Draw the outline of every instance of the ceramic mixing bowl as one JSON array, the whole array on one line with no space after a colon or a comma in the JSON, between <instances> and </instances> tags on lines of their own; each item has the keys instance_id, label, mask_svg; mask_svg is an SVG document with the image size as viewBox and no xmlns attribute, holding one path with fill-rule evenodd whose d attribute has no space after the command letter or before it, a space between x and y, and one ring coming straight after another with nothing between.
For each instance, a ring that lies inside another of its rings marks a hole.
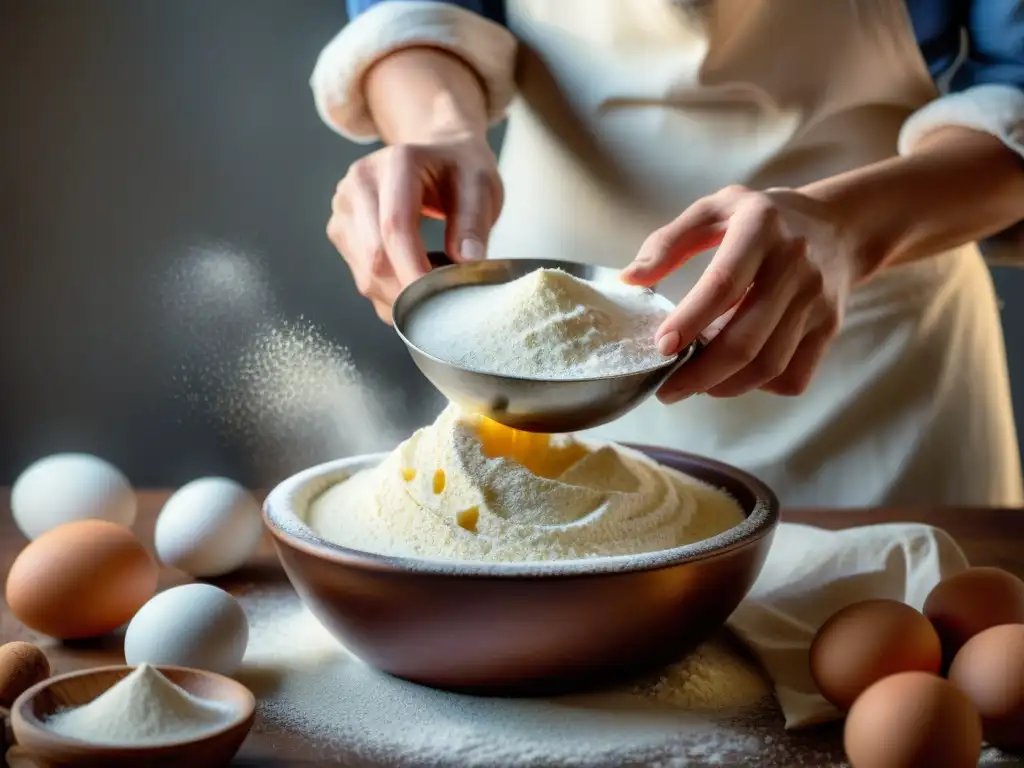
<instances>
[{"instance_id":1,"label":"ceramic mixing bowl","mask_svg":"<svg viewBox=\"0 0 1024 768\"><path fill-rule=\"evenodd\" d=\"M524 694L561 692L621 677L673 661L720 627L753 585L765 560L779 519L779 503L773 492L756 478L731 466L687 453L632 445L655 460L729 492L742 506L747 518L739 525L710 539L690 545L641 556L622 556L569 561L508 564L470 563L383 556L349 549L323 540L303 522L309 505L320 493L359 470L378 464L383 454L342 459L305 470L284 481L268 495L263 513L285 571L303 602L347 649L381 671L424 685L484 694Z\"/></svg>"}]
</instances>

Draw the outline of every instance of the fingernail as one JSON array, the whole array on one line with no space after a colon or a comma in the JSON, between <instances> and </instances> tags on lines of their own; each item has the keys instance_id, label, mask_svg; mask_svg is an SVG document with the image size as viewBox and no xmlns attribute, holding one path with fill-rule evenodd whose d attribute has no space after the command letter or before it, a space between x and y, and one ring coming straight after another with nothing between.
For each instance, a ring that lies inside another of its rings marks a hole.
<instances>
[{"instance_id":1,"label":"fingernail","mask_svg":"<svg viewBox=\"0 0 1024 768\"><path fill-rule=\"evenodd\" d=\"M472 261L483 260L485 257L485 251L483 243L474 238L466 238L461 242L460 254L463 260Z\"/></svg>"},{"instance_id":2,"label":"fingernail","mask_svg":"<svg viewBox=\"0 0 1024 768\"><path fill-rule=\"evenodd\" d=\"M681 339L680 334L676 331L671 331L657 340L657 345L661 354L665 356L671 356L677 354L681 345Z\"/></svg>"},{"instance_id":3,"label":"fingernail","mask_svg":"<svg viewBox=\"0 0 1024 768\"><path fill-rule=\"evenodd\" d=\"M659 401L664 405L671 405L679 403L690 398L697 393L684 391L682 392L675 392L664 396L660 395L658 397Z\"/></svg>"}]
</instances>

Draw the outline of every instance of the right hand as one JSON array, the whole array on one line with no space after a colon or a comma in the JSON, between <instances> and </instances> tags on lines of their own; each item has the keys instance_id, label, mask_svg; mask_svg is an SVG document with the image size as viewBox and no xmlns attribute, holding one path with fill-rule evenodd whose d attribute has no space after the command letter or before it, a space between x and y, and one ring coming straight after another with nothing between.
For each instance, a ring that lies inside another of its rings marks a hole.
<instances>
[{"instance_id":1,"label":"right hand","mask_svg":"<svg viewBox=\"0 0 1024 768\"><path fill-rule=\"evenodd\" d=\"M446 221L445 250L455 262L482 259L490 232L503 204L503 191L494 154L483 136L452 137L425 144L402 144L385 147L353 163L337 187L326 234L348 264L360 293L371 300L379 317L390 324L392 302L406 285L431 270L419 229L421 215Z\"/></svg>"}]
</instances>

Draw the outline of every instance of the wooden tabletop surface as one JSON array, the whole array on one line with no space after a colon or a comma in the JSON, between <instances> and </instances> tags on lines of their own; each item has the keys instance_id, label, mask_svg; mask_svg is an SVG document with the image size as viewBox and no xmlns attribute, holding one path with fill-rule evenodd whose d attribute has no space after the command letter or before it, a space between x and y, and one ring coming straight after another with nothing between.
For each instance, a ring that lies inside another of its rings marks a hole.
<instances>
[{"instance_id":1,"label":"wooden tabletop surface","mask_svg":"<svg viewBox=\"0 0 1024 768\"><path fill-rule=\"evenodd\" d=\"M991 509L880 510L824 510L788 511L783 518L788 522L801 522L831 529L890 522L924 522L943 528L958 541L972 564L999 566L1024 578L1024 511ZM339 765L338 757L289 734L278 732L258 722L233 764L237 766L294 768ZM89 643L59 644L34 634L10 614L0 594L0 643L20 639L38 643L47 651L54 674L101 665L124 663L118 637ZM280 589L283 594L294 594L267 539L248 568L214 583L230 591L244 591L255 587ZM5 577L14 559L26 542L14 525L10 514L8 493L0 489L0 573ZM135 530L147 545L151 544L156 515L168 494L162 491L142 491L139 495L139 515ZM182 574L163 568L159 585L163 588L190 581ZM836 739L833 729L821 735L821 739Z\"/></svg>"}]
</instances>

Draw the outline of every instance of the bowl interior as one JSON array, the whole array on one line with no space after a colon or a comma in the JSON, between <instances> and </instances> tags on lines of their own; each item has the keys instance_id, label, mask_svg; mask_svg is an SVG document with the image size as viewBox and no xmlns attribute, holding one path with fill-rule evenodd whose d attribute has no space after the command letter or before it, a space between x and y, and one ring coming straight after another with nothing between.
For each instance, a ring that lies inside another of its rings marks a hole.
<instances>
[{"instance_id":1,"label":"bowl interior","mask_svg":"<svg viewBox=\"0 0 1024 768\"><path fill-rule=\"evenodd\" d=\"M135 667L120 665L79 671L51 678L30 689L15 703L15 708L24 725L44 732L49 740L81 743L54 732L46 725L45 720L64 709L81 707L91 702L130 674ZM173 683L194 696L223 705L230 710L231 716L225 719L224 727L204 731L200 737L179 742L171 740L153 746L165 747L180 743L192 743L215 737L242 724L253 715L255 708L255 697L245 686L221 675L194 669L158 665L158 670ZM146 749L133 744L131 749Z\"/></svg>"},{"instance_id":2,"label":"bowl interior","mask_svg":"<svg viewBox=\"0 0 1024 768\"><path fill-rule=\"evenodd\" d=\"M620 270L588 264L552 259L504 259L452 264L434 269L407 286L394 301L392 312L394 329L407 347L437 365L445 366L494 385L499 381L518 382L524 385L544 385L548 388L565 388L589 382L629 379L638 380L654 372L665 370L678 362L682 355L667 359L659 364L617 375L606 375L574 379L536 379L463 368L423 350L409 338L409 323L416 309L426 301L448 290L467 286L496 285L513 281L539 269L558 269L578 278L597 284L608 283L620 284ZM667 312L674 307L671 301L659 295L664 301Z\"/></svg>"},{"instance_id":3,"label":"bowl interior","mask_svg":"<svg viewBox=\"0 0 1024 768\"><path fill-rule=\"evenodd\" d=\"M726 492L741 505L746 517L741 523L711 538L683 546L644 554L570 560L515 563L494 563L436 560L382 555L355 550L325 540L305 523L306 512L312 501L329 488L360 470L376 466L387 454L374 454L337 460L313 467L288 478L271 491L264 504L264 519L272 534L283 539L287 545L297 547L326 560L383 571L499 578L543 578L606 574L652 570L685 562L706 559L744 546L772 532L779 519L779 503L774 493L760 480L732 466L696 455L648 446L626 445L627 449L641 452L659 463L682 472Z\"/></svg>"}]
</instances>

